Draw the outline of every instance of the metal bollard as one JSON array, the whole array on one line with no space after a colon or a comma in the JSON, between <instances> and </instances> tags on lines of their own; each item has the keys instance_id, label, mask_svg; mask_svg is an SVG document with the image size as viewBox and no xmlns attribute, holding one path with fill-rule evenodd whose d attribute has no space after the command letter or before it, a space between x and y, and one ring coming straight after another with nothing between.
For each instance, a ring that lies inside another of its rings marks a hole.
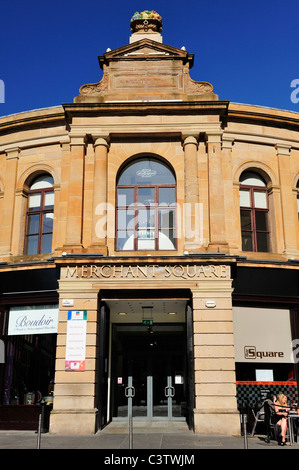
<instances>
[{"instance_id":1,"label":"metal bollard","mask_svg":"<svg viewBox=\"0 0 299 470\"><path fill-rule=\"evenodd\" d=\"M39 418L37 434L37 449L40 449L41 439L41 414L40 412Z\"/></svg>"},{"instance_id":2,"label":"metal bollard","mask_svg":"<svg viewBox=\"0 0 299 470\"><path fill-rule=\"evenodd\" d=\"M46 403L44 399L42 399L40 403L41 405L41 433L47 433L48 431L47 427L46 426Z\"/></svg>"},{"instance_id":3,"label":"metal bollard","mask_svg":"<svg viewBox=\"0 0 299 470\"><path fill-rule=\"evenodd\" d=\"M244 449L248 449L248 445L247 428L247 414L243 414L242 418L243 420L243 425L244 441Z\"/></svg>"},{"instance_id":4,"label":"metal bollard","mask_svg":"<svg viewBox=\"0 0 299 470\"><path fill-rule=\"evenodd\" d=\"M129 420L129 449L133 449L133 420L132 415L130 415Z\"/></svg>"},{"instance_id":5,"label":"metal bollard","mask_svg":"<svg viewBox=\"0 0 299 470\"><path fill-rule=\"evenodd\" d=\"M244 413L244 409L245 403L243 403L242 410L242 422L243 426L244 444L244 449L248 449L248 445L247 428L247 413Z\"/></svg>"},{"instance_id":6,"label":"metal bollard","mask_svg":"<svg viewBox=\"0 0 299 470\"><path fill-rule=\"evenodd\" d=\"M125 395L128 399L128 408L129 428L129 449L133 449L133 426L132 407L132 400L135 395L135 389L133 385L129 384L130 385L125 388Z\"/></svg>"}]
</instances>

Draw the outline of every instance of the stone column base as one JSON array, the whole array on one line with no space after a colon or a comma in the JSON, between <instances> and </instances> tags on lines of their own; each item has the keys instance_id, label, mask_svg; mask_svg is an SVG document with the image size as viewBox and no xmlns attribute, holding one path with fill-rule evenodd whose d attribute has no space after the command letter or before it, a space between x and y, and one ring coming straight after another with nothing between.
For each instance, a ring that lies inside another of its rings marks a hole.
<instances>
[{"instance_id":1,"label":"stone column base","mask_svg":"<svg viewBox=\"0 0 299 470\"><path fill-rule=\"evenodd\" d=\"M50 415L50 433L55 434L94 434L96 430L96 423L97 409L92 409L90 410L61 410L57 411L53 410Z\"/></svg>"},{"instance_id":2,"label":"stone column base","mask_svg":"<svg viewBox=\"0 0 299 470\"><path fill-rule=\"evenodd\" d=\"M240 414L236 411L229 412L223 411L224 412L219 411L203 413L197 410L194 410L194 429L195 433L202 434L231 435L240 435L241 430L240 425Z\"/></svg>"}]
</instances>

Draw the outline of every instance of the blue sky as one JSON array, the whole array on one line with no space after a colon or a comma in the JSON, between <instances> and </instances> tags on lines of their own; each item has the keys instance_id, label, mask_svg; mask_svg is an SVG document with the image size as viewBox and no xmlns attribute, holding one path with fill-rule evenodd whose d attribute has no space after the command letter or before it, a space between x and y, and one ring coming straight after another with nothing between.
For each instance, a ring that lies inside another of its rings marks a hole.
<instances>
[{"instance_id":1,"label":"blue sky","mask_svg":"<svg viewBox=\"0 0 299 470\"><path fill-rule=\"evenodd\" d=\"M241 103L253 104L299 112L299 104L291 101L291 82L297 79L299 83L299 0L259 0L243 1L229 0L199 1L187 0L183 2L155 0L138 1L60 0L0 0L1 13L0 44L0 80L5 86L5 103L0 102L0 116L17 113L23 111L54 106L73 101L81 85L99 81L102 76L97 57L105 52L108 47L114 49L129 43L131 17L135 11L156 10L163 18L163 43L180 48L184 45L189 53L195 53L195 62L190 74L192 79L211 82L220 99Z\"/></svg>"}]
</instances>

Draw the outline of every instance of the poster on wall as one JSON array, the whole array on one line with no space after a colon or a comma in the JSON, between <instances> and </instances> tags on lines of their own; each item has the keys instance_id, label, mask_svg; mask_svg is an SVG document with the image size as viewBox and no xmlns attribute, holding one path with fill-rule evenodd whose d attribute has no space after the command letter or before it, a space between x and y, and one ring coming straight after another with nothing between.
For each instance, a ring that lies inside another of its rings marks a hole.
<instances>
[{"instance_id":1,"label":"poster on wall","mask_svg":"<svg viewBox=\"0 0 299 470\"><path fill-rule=\"evenodd\" d=\"M66 346L65 369L67 371L85 371L86 344L87 312L82 310L80 311L70 310L68 311L67 330Z\"/></svg>"}]
</instances>

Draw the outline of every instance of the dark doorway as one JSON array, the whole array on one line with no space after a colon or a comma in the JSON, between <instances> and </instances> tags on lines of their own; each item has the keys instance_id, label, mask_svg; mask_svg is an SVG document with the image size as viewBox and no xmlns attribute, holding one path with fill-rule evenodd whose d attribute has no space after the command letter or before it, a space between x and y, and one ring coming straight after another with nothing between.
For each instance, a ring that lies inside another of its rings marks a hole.
<instances>
[{"instance_id":1,"label":"dark doorway","mask_svg":"<svg viewBox=\"0 0 299 470\"><path fill-rule=\"evenodd\" d=\"M126 419L130 410L134 418L152 420L156 419L179 420L185 420L187 415L187 400L188 394L186 329L184 324L158 324L150 326L131 324L114 324L112 335L112 360L111 391L112 419ZM125 392L127 387L133 387L134 396L128 399Z\"/></svg>"}]
</instances>

